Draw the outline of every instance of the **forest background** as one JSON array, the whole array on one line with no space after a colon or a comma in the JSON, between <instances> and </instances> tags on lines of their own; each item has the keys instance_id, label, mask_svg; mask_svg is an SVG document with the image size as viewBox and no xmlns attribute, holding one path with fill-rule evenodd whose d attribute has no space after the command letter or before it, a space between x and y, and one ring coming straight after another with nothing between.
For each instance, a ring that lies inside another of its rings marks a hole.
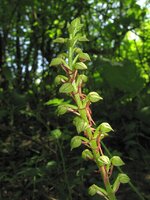
<instances>
[{"instance_id":1,"label":"forest background","mask_svg":"<svg viewBox=\"0 0 150 200\"><path fill-rule=\"evenodd\" d=\"M7 200L65 200L69 199L68 192L70 192L73 199L85 200L89 199L98 200L98 196L90 197L87 193L87 188L90 184L100 182L95 166L88 162L83 161L81 157L81 149L70 151L70 140L77 133L72 124L72 115L68 114L60 117L55 114L56 106L63 102L64 96L59 94L53 79L59 74L59 69L49 67L50 62L58 53L62 52L64 47L53 43L54 38L67 36L66 28L68 22L79 16L84 26L84 32L90 41L83 45L83 50L90 55L91 61L88 65L86 91L96 91L105 99L100 103L92 105L93 117L97 123L108 121L116 131L104 140L112 154L121 156L126 164L123 169L130 177L145 199L150 199L149 189L150 185L150 156L149 152L150 138L150 6L149 1L125 0L49 0L0 0L0 189L0 200ZM139 199L128 185L122 185L117 198L121 200L132 199ZM63 132L58 141L52 137L51 131L57 128Z\"/></svg>"}]
</instances>

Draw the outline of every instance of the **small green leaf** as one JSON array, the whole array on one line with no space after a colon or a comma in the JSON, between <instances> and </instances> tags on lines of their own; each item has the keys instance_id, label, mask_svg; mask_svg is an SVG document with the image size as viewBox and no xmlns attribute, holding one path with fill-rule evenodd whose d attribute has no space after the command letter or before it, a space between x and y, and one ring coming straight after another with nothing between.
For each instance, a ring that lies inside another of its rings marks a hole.
<instances>
[{"instance_id":1,"label":"small green leaf","mask_svg":"<svg viewBox=\"0 0 150 200\"><path fill-rule=\"evenodd\" d=\"M52 41L55 43L64 43L65 42L65 38L63 38L59 37L61 38L56 38L56 39Z\"/></svg>"},{"instance_id":2,"label":"small green leaf","mask_svg":"<svg viewBox=\"0 0 150 200\"><path fill-rule=\"evenodd\" d=\"M87 96L90 101L92 102L96 102L103 99L98 93L94 92L90 92Z\"/></svg>"},{"instance_id":3,"label":"small green leaf","mask_svg":"<svg viewBox=\"0 0 150 200\"><path fill-rule=\"evenodd\" d=\"M98 160L98 161L100 165L101 166L105 165L109 165L110 164L110 160L107 156L103 155L104 156L100 156Z\"/></svg>"},{"instance_id":4,"label":"small green leaf","mask_svg":"<svg viewBox=\"0 0 150 200\"><path fill-rule=\"evenodd\" d=\"M111 159L112 164L115 166L121 166L125 164L119 156L113 156Z\"/></svg>"},{"instance_id":5,"label":"small green leaf","mask_svg":"<svg viewBox=\"0 0 150 200\"><path fill-rule=\"evenodd\" d=\"M119 179L120 183L123 183L124 184L129 182L130 180L130 178L125 174L121 173L120 175L119 173Z\"/></svg>"},{"instance_id":6,"label":"small green leaf","mask_svg":"<svg viewBox=\"0 0 150 200\"><path fill-rule=\"evenodd\" d=\"M106 133L114 130L112 128L107 122L104 122L99 125L99 129L101 132L102 133Z\"/></svg>"},{"instance_id":7,"label":"small green leaf","mask_svg":"<svg viewBox=\"0 0 150 200\"><path fill-rule=\"evenodd\" d=\"M59 139L60 138L62 134L60 130L58 129L54 129L56 130L51 131L52 137L55 139Z\"/></svg>"},{"instance_id":8,"label":"small green leaf","mask_svg":"<svg viewBox=\"0 0 150 200\"><path fill-rule=\"evenodd\" d=\"M63 63L63 60L60 58L56 58L52 59L52 60L50 64L50 66L55 66L59 65Z\"/></svg>"},{"instance_id":9,"label":"small green leaf","mask_svg":"<svg viewBox=\"0 0 150 200\"><path fill-rule=\"evenodd\" d=\"M81 52L80 54L79 52L79 57L81 60L82 61L90 61L91 60L89 55L86 53Z\"/></svg>"},{"instance_id":10,"label":"small green leaf","mask_svg":"<svg viewBox=\"0 0 150 200\"><path fill-rule=\"evenodd\" d=\"M71 150L78 147L82 144L82 142L80 138L80 136L74 136L71 140Z\"/></svg>"},{"instance_id":11,"label":"small green leaf","mask_svg":"<svg viewBox=\"0 0 150 200\"><path fill-rule=\"evenodd\" d=\"M82 153L82 158L86 160L91 159L93 159L93 155L91 151L89 149L85 149Z\"/></svg>"},{"instance_id":12,"label":"small green leaf","mask_svg":"<svg viewBox=\"0 0 150 200\"><path fill-rule=\"evenodd\" d=\"M62 93L69 93L73 92L74 89L71 83L65 83L59 88L59 92Z\"/></svg>"},{"instance_id":13,"label":"small green leaf","mask_svg":"<svg viewBox=\"0 0 150 200\"><path fill-rule=\"evenodd\" d=\"M57 86L58 85L63 82L68 80L68 78L66 76L62 75L57 75L55 78L54 82Z\"/></svg>"},{"instance_id":14,"label":"small green leaf","mask_svg":"<svg viewBox=\"0 0 150 200\"><path fill-rule=\"evenodd\" d=\"M77 62L74 66L75 69L84 70L88 69L87 68L87 66L82 62Z\"/></svg>"}]
</instances>

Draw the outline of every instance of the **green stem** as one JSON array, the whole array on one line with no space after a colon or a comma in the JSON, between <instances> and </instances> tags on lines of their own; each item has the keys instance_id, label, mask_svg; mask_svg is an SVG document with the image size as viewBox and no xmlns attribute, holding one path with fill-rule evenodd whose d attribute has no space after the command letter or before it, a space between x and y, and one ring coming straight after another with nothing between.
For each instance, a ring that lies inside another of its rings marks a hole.
<instances>
[{"instance_id":1,"label":"green stem","mask_svg":"<svg viewBox=\"0 0 150 200\"><path fill-rule=\"evenodd\" d=\"M109 181L109 178L104 166L99 166L99 164L98 160L100 156L99 152L97 152L98 146L96 140L92 140L92 132L90 126L89 127L86 131L87 131L88 137L90 141L90 145L93 152L94 158L95 161L99 169L101 169L101 175L103 179L105 185L109 200L116 200L115 193L113 191ZM87 108L83 108L83 104L79 93L76 91L78 91L78 86L75 84L73 85L75 92L77 92L74 96L75 98L76 104L77 104L80 115L85 121L89 123L87 116L86 109ZM69 57L68 63L71 69L72 69L73 52L73 46L70 46L69 49L69 54L68 59ZM70 34L70 39L72 39L72 37Z\"/></svg>"},{"instance_id":2,"label":"green stem","mask_svg":"<svg viewBox=\"0 0 150 200\"><path fill-rule=\"evenodd\" d=\"M100 156L99 152L97 152L98 147L97 144L96 140L92 140L92 132L90 128L87 128L88 137L90 140L90 145L93 152L95 162L96 162L99 169L101 168L101 173L106 189L108 196L109 199L112 200L116 200L115 194L114 193L111 187L109 180L109 178L104 166L99 166L99 164L98 160ZM80 95L78 93L75 95L75 99L78 106L80 115L84 120L88 122L86 111L85 109L79 109L83 107L82 102L80 98Z\"/></svg>"},{"instance_id":3,"label":"green stem","mask_svg":"<svg viewBox=\"0 0 150 200\"><path fill-rule=\"evenodd\" d=\"M132 189L138 196L140 200L146 200L144 198L138 190L131 182L130 180L129 183L128 183ZM109 150L103 142L101 140L101 143L103 147L107 153L109 157L113 157L112 156ZM122 173L123 173L122 169L119 167L117 167L118 171Z\"/></svg>"}]
</instances>

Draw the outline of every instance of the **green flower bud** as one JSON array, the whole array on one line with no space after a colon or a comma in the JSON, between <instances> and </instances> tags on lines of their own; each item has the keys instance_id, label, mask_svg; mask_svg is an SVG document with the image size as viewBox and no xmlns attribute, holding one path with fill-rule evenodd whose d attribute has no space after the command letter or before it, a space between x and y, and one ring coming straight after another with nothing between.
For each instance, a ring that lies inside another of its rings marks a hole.
<instances>
[{"instance_id":1,"label":"green flower bud","mask_svg":"<svg viewBox=\"0 0 150 200\"><path fill-rule=\"evenodd\" d=\"M111 159L111 163L115 166L121 166L125 164L119 156L113 156Z\"/></svg>"},{"instance_id":2,"label":"green flower bud","mask_svg":"<svg viewBox=\"0 0 150 200\"><path fill-rule=\"evenodd\" d=\"M92 102L96 102L103 99L100 95L99 97L99 94L95 92L90 92L87 96L90 101Z\"/></svg>"},{"instance_id":3,"label":"green flower bud","mask_svg":"<svg viewBox=\"0 0 150 200\"><path fill-rule=\"evenodd\" d=\"M129 182L130 180L130 178L125 174L121 173L120 175L119 173L119 179L120 183L123 183L124 184Z\"/></svg>"},{"instance_id":4,"label":"green flower bud","mask_svg":"<svg viewBox=\"0 0 150 200\"><path fill-rule=\"evenodd\" d=\"M89 149L85 149L82 153L82 158L86 160L91 159L93 159L93 155L91 151Z\"/></svg>"},{"instance_id":5,"label":"green flower bud","mask_svg":"<svg viewBox=\"0 0 150 200\"><path fill-rule=\"evenodd\" d=\"M82 62L82 60L89 61L91 60L89 55L86 53L81 52L80 54L79 52L79 60L80 58Z\"/></svg>"},{"instance_id":6,"label":"green flower bud","mask_svg":"<svg viewBox=\"0 0 150 200\"><path fill-rule=\"evenodd\" d=\"M107 156L103 155L104 156L100 156L100 159L99 157L98 161L100 165L101 166L105 165L109 165L110 164L110 160Z\"/></svg>"},{"instance_id":7,"label":"green flower bud","mask_svg":"<svg viewBox=\"0 0 150 200\"><path fill-rule=\"evenodd\" d=\"M74 136L71 140L71 150L80 146L82 142L80 138L80 136Z\"/></svg>"},{"instance_id":8,"label":"green flower bud","mask_svg":"<svg viewBox=\"0 0 150 200\"><path fill-rule=\"evenodd\" d=\"M58 115L62 115L66 113L67 111L67 107L63 105L59 105L61 106L58 106L57 111L56 111Z\"/></svg>"},{"instance_id":9,"label":"green flower bud","mask_svg":"<svg viewBox=\"0 0 150 200\"><path fill-rule=\"evenodd\" d=\"M85 35L84 36L80 36L78 39L78 41L82 42L86 42L89 41Z\"/></svg>"},{"instance_id":10,"label":"green flower bud","mask_svg":"<svg viewBox=\"0 0 150 200\"><path fill-rule=\"evenodd\" d=\"M82 53L82 49L78 48L76 48L75 47L74 52L80 54L78 53Z\"/></svg>"},{"instance_id":11,"label":"green flower bud","mask_svg":"<svg viewBox=\"0 0 150 200\"><path fill-rule=\"evenodd\" d=\"M96 190L95 184L94 184L90 186L88 190L89 195L92 196L94 196L97 192L97 188Z\"/></svg>"},{"instance_id":12,"label":"green flower bud","mask_svg":"<svg viewBox=\"0 0 150 200\"><path fill-rule=\"evenodd\" d=\"M77 62L74 66L75 69L84 70L88 69L87 68L87 66L82 62Z\"/></svg>"},{"instance_id":13,"label":"green flower bud","mask_svg":"<svg viewBox=\"0 0 150 200\"><path fill-rule=\"evenodd\" d=\"M73 121L73 123L76 127L78 133L79 133L87 129L88 128L88 124L85 120L80 117L75 117Z\"/></svg>"},{"instance_id":14,"label":"green flower bud","mask_svg":"<svg viewBox=\"0 0 150 200\"><path fill-rule=\"evenodd\" d=\"M58 85L64 81L67 81L68 79L66 76L62 75L57 75L55 78L54 82L57 86Z\"/></svg>"},{"instance_id":15,"label":"green flower bud","mask_svg":"<svg viewBox=\"0 0 150 200\"><path fill-rule=\"evenodd\" d=\"M102 133L106 133L114 130L112 128L107 122L104 122L100 124L99 129L101 132Z\"/></svg>"},{"instance_id":16,"label":"green flower bud","mask_svg":"<svg viewBox=\"0 0 150 200\"><path fill-rule=\"evenodd\" d=\"M73 92L74 89L71 83L65 83L59 88L59 92L62 93L69 93Z\"/></svg>"}]
</instances>

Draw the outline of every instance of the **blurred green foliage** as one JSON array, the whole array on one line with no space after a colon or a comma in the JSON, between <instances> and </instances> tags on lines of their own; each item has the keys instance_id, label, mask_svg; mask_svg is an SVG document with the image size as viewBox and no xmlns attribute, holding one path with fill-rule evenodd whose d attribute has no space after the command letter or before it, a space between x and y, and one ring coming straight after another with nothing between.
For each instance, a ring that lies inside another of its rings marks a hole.
<instances>
[{"instance_id":1,"label":"blurred green foliage","mask_svg":"<svg viewBox=\"0 0 150 200\"><path fill-rule=\"evenodd\" d=\"M70 188L72 199L91 199L95 200L99 197L88 198L86 187L99 180L98 174L94 173L95 166L87 167L80 157L81 151L70 152L70 139L74 135L75 131L72 125L72 117L62 117L58 118L55 113L56 108L55 105L59 105L63 100L63 95L59 95L54 83L54 77L59 73L59 69L51 69L49 66L50 61L59 52L63 52L63 47L59 49L58 46L53 44L52 40L59 36L65 37L67 22L79 16L85 25L84 30L90 42L84 45L85 52L89 53L93 61L89 63L87 89L99 92L104 99L102 103L97 104L92 107L94 119L98 122L107 121L111 123L116 133L106 140L112 151L116 149L115 155L122 155L128 167L128 173L133 181L144 195L146 200L150 198L148 193L150 174L149 168L150 160L149 152L150 138L150 61L150 33L149 8L148 1L141 7L136 0L128 0L124 1L114 0L86 0L82 1L74 0L68 0L64 1L60 0L42 0L27 0L23 1L15 0L0 0L0 7L0 126L0 199L5 200L41 200L68 199L68 183ZM126 200L126 192L130 195L130 199L137 199L135 195L126 185L118 195L118 199ZM52 131L57 128L65 130L59 138L59 143L52 136Z\"/></svg>"}]
</instances>

